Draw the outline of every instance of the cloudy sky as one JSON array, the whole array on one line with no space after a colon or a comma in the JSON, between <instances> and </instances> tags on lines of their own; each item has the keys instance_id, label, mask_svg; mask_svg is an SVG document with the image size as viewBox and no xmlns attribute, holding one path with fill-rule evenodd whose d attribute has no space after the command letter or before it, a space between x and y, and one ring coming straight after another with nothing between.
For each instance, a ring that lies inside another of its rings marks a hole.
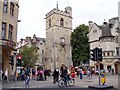
<instances>
[{"instance_id":1,"label":"cloudy sky","mask_svg":"<svg viewBox=\"0 0 120 90\"><path fill-rule=\"evenodd\" d=\"M73 29L79 25L84 23L84 24L88 25L88 21L90 21L90 20L97 23L97 24L101 25L105 18L106 20L106 21L111 18L118 16L118 1L120 1L120 0L19 0L19 7L20 5L19 12L19 20L21 20L22 21L18 23L18 42L21 38L25 38L27 36L33 36L33 34L36 34L37 37L45 37L45 14L49 12L51 10L56 7L56 2L58 1L59 8L60 10L64 10L64 8L68 6L72 7L73 25Z\"/></svg>"}]
</instances>

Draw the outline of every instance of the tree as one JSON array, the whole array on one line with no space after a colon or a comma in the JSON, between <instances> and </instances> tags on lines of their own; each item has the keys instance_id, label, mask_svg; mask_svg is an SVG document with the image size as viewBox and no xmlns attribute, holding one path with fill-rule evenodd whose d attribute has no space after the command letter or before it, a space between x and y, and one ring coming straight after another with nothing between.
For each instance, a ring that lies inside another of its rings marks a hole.
<instances>
[{"instance_id":1,"label":"tree","mask_svg":"<svg viewBox=\"0 0 120 90\"><path fill-rule=\"evenodd\" d=\"M76 30L75 28L73 33L72 31L71 39L72 51L72 58L74 66L79 66L81 62L82 63L85 62L89 60L89 43L87 35L89 31L89 27L87 25L83 24L81 26L80 24L77 28L76 26Z\"/></svg>"},{"instance_id":2,"label":"tree","mask_svg":"<svg viewBox=\"0 0 120 90\"><path fill-rule=\"evenodd\" d=\"M21 66L28 67L34 67L35 65L37 59L38 61L38 58L37 47L33 45L33 46L30 47L26 46L22 47L22 50L21 48L20 53L22 56L23 65Z\"/></svg>"}]
</instances>

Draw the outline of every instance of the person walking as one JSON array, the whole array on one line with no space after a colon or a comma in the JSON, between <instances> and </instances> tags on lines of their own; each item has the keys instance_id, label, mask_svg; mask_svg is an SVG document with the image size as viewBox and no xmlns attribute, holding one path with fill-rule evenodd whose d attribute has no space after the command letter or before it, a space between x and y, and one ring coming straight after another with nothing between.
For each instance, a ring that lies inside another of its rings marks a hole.
<instances>
[{"instance_id":1,"label":"person walking","mask_svg":"<svg viewBox=\"0 0 120 90\"><path fill-rule=\"evenodd\" d=\"M112 67L112 75L114 75L114 69Z\"/></svg>"},{"instance_id":2,"label":"person walking","mask_svg":"<svg viewBox=\"0 0 120 90\"><path fill-rule=\"evenodd\" d=\"M9 82L8 77L8 69L6 69L5 72L5 77L7 81L8 82Z\"/></svg>"},{"instance_id":3,"label":"person walking","mask_svg":"<svg viewBox=\"0 0 120 90\"><path fill-rule=\"evenodd\" d=\"M53 73L53 84L57 83L55 82L58 81L59 73L58 74L59 70L57 69L55 69Z\"/></svg>"},{"instance_id":4,"label":"person walking","mask_svg":"<svg viewBox=\"0 0 120 90\"><path fill-rule=\"evenodd\" d=\"M57 67L56 72L56 80L58 83L59 77L59 69Z\"/></svg>"},{"instance_id":5,"label":"person walking","mask_svg":"<svg viewBox=\"0 0 120 90\"><path fill-rule=\"evenodd\" d=\"M81 68L80 71L80 79L83 79L83 72Z\"/></svg>"},{"instance_id":6,"label":"person walking","mask_svg":"<svg viewBox=\"0 0 120 90\"><path fill-rule=\"evenodd\" d=\"M71 77L74 78L75 78L75 69L73 68L71 68Z\"/></svg>"},{"instance_id":7,"label":"person walking","mask_svg":"<svg viewBox=\"0 0 120 90\"><path fill-rule=\"evenodd\" d=\"M45 82L47 79L47 75L48 71L46 70L44 70L44 76Z\"/></svg>"},{"instance_id":8,"label":"person walking","mask_svg":"<svg viewBox=\"0 0 120 90\"><path fill-rule=\"evenodd\" d=\"M36 73L35 69L32 69L32 79L35 80L35 73Z\"/></svg>"}]
</instances>

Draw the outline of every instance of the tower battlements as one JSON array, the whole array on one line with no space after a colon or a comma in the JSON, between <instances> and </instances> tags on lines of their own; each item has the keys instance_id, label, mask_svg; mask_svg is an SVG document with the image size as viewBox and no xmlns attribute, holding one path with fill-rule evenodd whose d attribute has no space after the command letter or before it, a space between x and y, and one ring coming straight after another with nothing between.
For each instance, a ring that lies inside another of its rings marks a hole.
<instances>
[{"instance_id":1,"label":"tower battlements","mask_svg":"<svg viewBox=\"0 0 120 90\"><path fill-rule=\"evenodd\" d=\"M58 14L60 14L71 17L72 19L72 8L68 6L69 7L66 7L64 11L60 10L56 8L55 8L46 14L46 18L50 16L55 13Z\"/></svg>"}]
</instances>

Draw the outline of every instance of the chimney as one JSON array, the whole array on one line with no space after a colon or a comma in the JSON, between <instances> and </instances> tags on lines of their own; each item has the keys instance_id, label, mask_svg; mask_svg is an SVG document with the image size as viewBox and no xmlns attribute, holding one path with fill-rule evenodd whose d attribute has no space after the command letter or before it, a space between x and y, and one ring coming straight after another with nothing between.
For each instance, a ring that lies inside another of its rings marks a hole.
<instances>
[{"instance_id":1,"label":"chimney","mask_svg":"<svg viewBox=\"0 0 120 90\"><path fill-rule=\"evenodd\" d=\"M91 21L88 22L89 26L89 31L91 29L93 22Z\"/></svg>"}]
</instances>

